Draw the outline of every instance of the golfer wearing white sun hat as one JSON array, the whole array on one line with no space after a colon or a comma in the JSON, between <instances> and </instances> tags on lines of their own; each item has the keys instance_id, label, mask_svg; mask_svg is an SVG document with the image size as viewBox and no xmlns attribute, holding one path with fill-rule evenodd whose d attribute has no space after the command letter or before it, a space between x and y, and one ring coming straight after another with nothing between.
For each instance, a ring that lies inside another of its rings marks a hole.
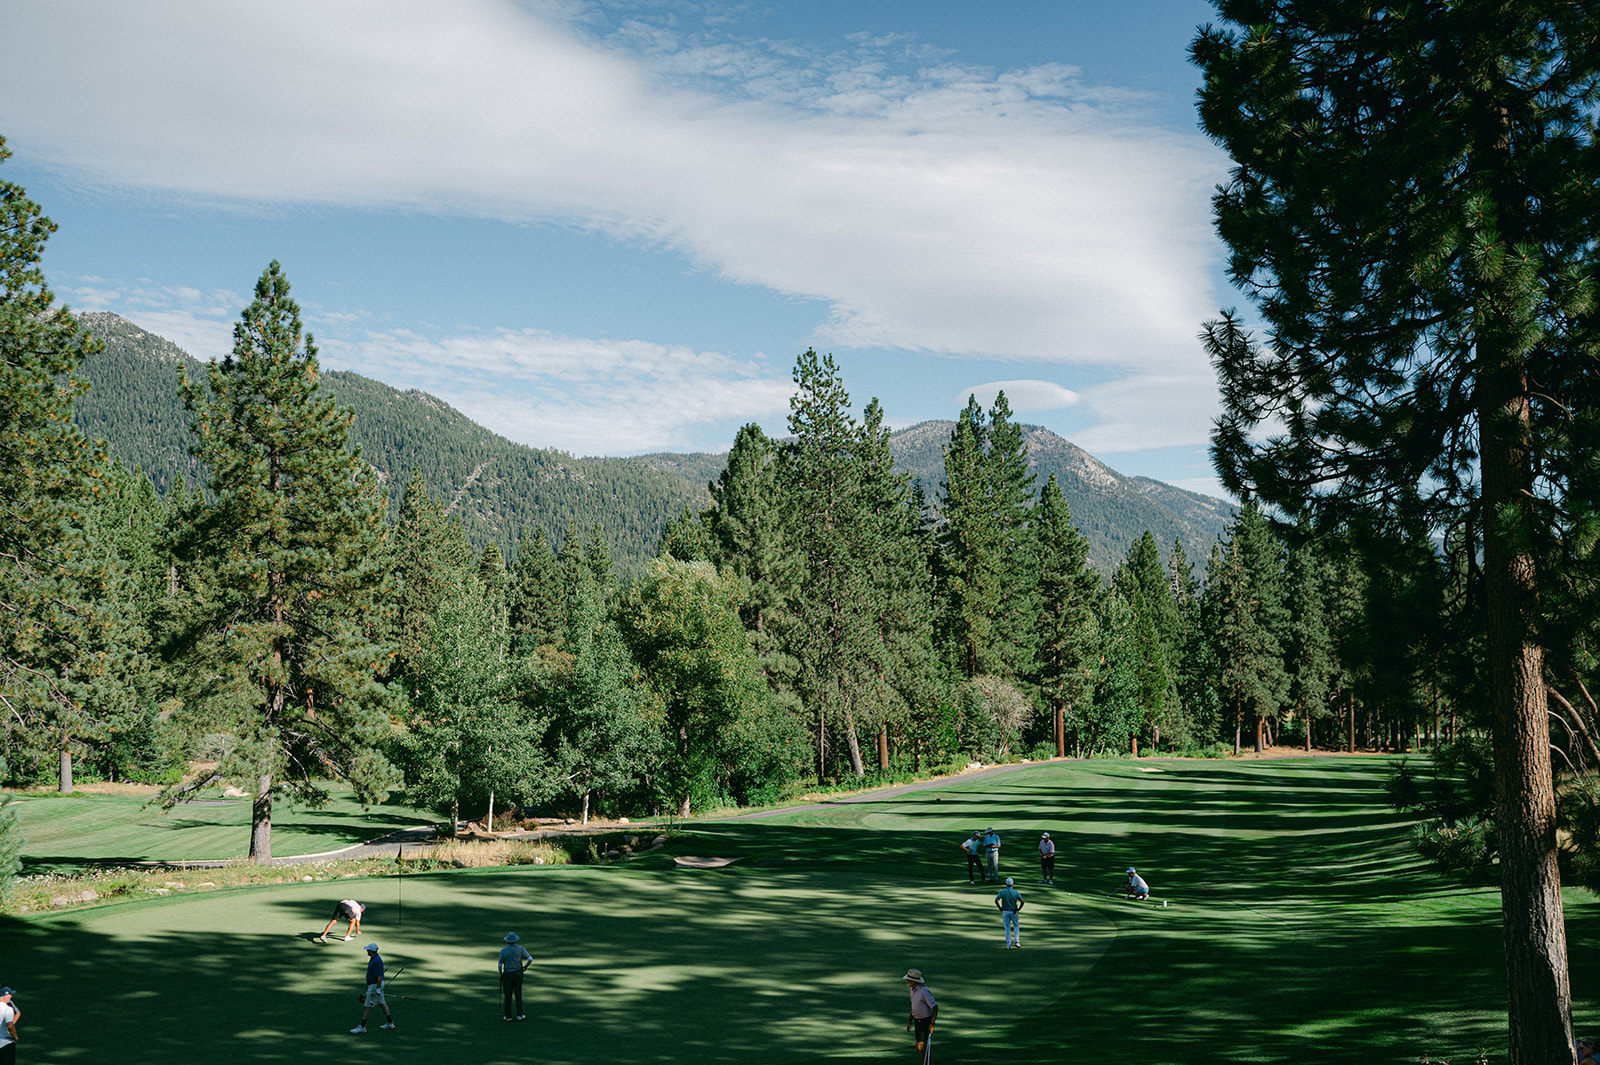
<instances>
[{"instance_id":1,"label":"golfer wearing white sun hat","mask_svg":"<svg viewBox=\"0 0 1600 1065\"><path fill-rule=\"evenodd\" d=\"M910 1014L906 1027L909 1032L914 1029L918 1060L925 1062L929 1060L931 1048L931 1034L936 1020L938 1009L936 1001L928 988L920 970L913 968L908 970L903 978L910 994Z\"/></svg>"},{"instance_id":2,"label":"golfer wearing white sun hat","mask_svg":"<svg viewBox=\"0 0 1600 1065\"><path fill-rule=\"evenodd\" d=\"M1053 876L1056 848L1048 832L1043 832L1038 847L1040 856L1041 870L1040 883L1053 884Z\"/></svg>"}]
</instances>

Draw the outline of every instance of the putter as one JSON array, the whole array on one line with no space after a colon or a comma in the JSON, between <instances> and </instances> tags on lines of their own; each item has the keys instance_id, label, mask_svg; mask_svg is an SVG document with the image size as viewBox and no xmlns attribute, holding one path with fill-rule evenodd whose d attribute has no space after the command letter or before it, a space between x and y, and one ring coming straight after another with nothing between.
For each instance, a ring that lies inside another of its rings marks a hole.
<instances>
[{"instance_id":1,"label":"putter","mask_svg":"<svg viewBox=\"0 0 1600 1065\"><path fill-rule=\"evenodd\" d=\"M932 1035L932 1028L930 1027L925 1044L924 1050L923 1065L930 1065L931 1061Z\"/></svg>"}]
</instances>

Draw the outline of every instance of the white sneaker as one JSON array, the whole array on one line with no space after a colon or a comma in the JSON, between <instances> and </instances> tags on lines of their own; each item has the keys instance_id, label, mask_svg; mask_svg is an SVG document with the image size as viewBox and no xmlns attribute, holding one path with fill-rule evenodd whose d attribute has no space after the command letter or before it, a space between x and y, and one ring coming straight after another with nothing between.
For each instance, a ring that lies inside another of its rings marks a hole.
<instances>
[{"instance_id":1,"label":"white sneaker","mask_svg":"<svg viewBox=\"0 0 1600 1065\"><path fill-rule=\"evenodd\" d=\"M379 1027L382 1029L387 1030L396 1029L396 1024L392 1021L384 1024Z\"/></svg>"},{"instance_id":2,"label":"white sneaker","mask_svg":"<svg viewBox=\"0 0 1600 1065\"><path fill-rule=\"evenodd\" d=\"M318 937L318 941L322 943L327 943L327 939L325 935Z\"/></svg>"},{"instance_id":3,"label":"white sneaker","mask_svg":"<svg viewBox=\"0 0 1600 1065\"><path fill-rule=\"evenodd\" d=\"M343 941L347 942L354 938L348 934L343 937Z\"/></svg>"},{"instance_id":4,"label":"white sneaker","mask_svg":"<svg viewBox=\"0 0 1600 1065\"><path fill-rule=\"evenodd\" d=\"M351 1034L364 1034L367 1030L364 1025L359 1025L349 1030Z\"/></svg>"}]
</instances>

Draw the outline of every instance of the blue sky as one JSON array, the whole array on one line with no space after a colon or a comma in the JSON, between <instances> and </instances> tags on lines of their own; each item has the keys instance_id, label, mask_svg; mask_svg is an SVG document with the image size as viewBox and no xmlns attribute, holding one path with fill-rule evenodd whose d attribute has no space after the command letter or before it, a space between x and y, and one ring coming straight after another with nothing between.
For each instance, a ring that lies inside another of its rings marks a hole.
<instances>
[{"instance_id":1,"label":"blue sky","mask_svg":"<svg viewBox=\"0 0 1600 1065\"><path fill-rule=\"evenodd\" d=\"M879 397L893 426L955 416L970 391L987 403L1002 386L1021 420L1046 425L1122 471L1218 492L1205 452L1217 389L1195 336L1204 319L1240 301L1225 286L1208 201L1227 161L1196 129L1187 42L1214 13L1200 0L657 2L550 0L193 3L8 0L7 61L0 69L0 130L14 154L0 176L23 185L60 226L44 257L52 287L77 310L114 310L205 359L226 354L232 325L266 263L281 260L328 368L355 370L398 387L427 389L508 438L583 455L726 449L744 421L783 433L794 357L809 346L834 353L855 400Z\"/></svg>"}]
</instances>

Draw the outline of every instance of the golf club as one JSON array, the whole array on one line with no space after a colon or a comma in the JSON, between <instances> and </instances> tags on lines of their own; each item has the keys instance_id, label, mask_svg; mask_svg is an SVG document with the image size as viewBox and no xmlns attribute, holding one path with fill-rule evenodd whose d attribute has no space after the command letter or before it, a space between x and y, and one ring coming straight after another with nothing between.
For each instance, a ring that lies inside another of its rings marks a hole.
<instances>
[{"instance_id":1,"label":"golf club","mask_svg":"<svg viewBox=\"0 0 1600 1065\"><path fill-rule=\"evenodd\" d=\"M923 1065L930 1065L931 1061L932 1033L932 1027L930 1026L924 1046Z\"/></svg>"}]
</instances>

